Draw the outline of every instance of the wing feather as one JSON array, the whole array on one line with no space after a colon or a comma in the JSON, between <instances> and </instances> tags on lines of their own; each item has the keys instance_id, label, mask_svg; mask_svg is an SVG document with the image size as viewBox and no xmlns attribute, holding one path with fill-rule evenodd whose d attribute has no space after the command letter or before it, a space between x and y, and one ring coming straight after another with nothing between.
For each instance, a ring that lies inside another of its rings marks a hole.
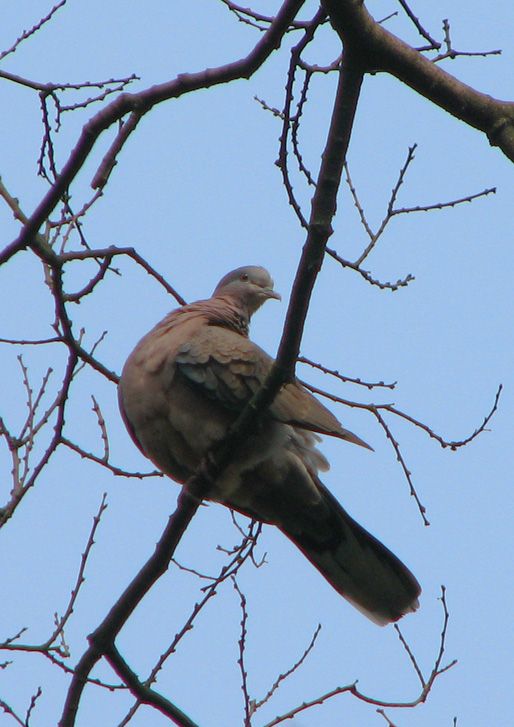
<instances>
[{"instance_id":1,"label":"wing feather","mask_svg":"<svg viewBox=\"0 0 514 727\"><path fill-rule=\"evenodd\" d=\"M181 346L176 355L176 365L192 386L199 387L207 397L220 403L232 411L241 411L265 379L273 363L273 358L251 341L238 333L218 326L204 326L189 340ZM334 415L297 381L284 385L270 407L269 414L273 419L319 433L334 436L370 449L364 441L343 427Z\"/></svg>"}]
</instances>

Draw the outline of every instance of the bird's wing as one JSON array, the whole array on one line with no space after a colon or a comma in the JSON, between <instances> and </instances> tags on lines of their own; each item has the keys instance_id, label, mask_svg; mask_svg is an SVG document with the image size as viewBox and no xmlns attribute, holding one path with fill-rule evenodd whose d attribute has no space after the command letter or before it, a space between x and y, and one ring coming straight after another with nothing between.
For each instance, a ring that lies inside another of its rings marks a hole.
<instances>
[{"instance_id":1,"label":"bird's wing","mask_svg":"<svg viewBox=\"0 0 514 727\"><path fill-rule=\"evenodd\" d=\"M175 357L176 367L187 379L192 388L200 390L211 400L230 410L237 412L243 409L246 404L264 380L273 360L248 339L234 331L218 326L203 325L191 337L180 346Z\"/></svg>"},{"instance_id":2,"label":"bird's wing","mask_svg":"<svg viewBox=\"0 0 514 727\"><path fill-rule=\"evenodd\" d=\"M264 381L272 366L274 360L252 341L231 330L222 327L204 325L180 347L176 356L177 367L187 378L192 386L199 387L209 398L234 411L240 411ZM371 449L363 440L341 426L336 417L299 383L293 382L283 387L270 407L269 414L273 419L309 430L338 437Z\"/></svg>"}]
</instances>

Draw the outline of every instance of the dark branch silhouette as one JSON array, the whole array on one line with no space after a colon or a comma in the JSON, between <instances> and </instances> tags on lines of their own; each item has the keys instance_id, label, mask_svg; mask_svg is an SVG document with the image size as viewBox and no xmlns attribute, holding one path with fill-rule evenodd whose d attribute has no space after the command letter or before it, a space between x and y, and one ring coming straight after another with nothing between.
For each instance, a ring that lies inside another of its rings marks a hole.
<instances>
[{"instance_id":1,"label":"dark branch silhouette","mask_svg":"<svg viewBox=\"0 0 514 727\"><path fill-rule=\"evenodd\" d=\"M343 384L394 389L396 383L372 382L344 375L327 365L299 356L305 322L318 273L327 256L343 270L350 269L371 285L395 292L415 279L409 272L394 282L384 282L362 266L369 263L389 224L403 215L452 207L495 193L492 187L460 197L400 207L397 202L417 145L413 144L394 184L381 224L373 228L346 163L362 83L367 74L387 73L484 135L514 162L514 102L497 100L463 83L440 67L439 62L450 57L496 54L500 51L459 51L453 48L448 20L443 21L441 41L435 39L404 0L398 2L426 45L420 48L411 47L372 18L361 0L325 0L310 20L299 19L304 0L285 0L274 18L225 0L234 21L252 27L259 39L245 57L222 66L184 74L137 92L127 92L136 75L97 81L45 83L1 70L0 79L38 94L43 132L37 168L50 187L30 216L8 185L0 181L0 195L20 225L19 235L0 252L0 266L28 254L39 262L54 306L53 333L30 338L0 338L0 343L12 346L64 346L66 360L59 383L52 394L55 375L49 368L34 391L29 369L20 355L21 376L28 413L20 429L14 429L9 412L0 412L0 435L11 459L12 490L0 512L0 527L7 523L61 446L118 476L142 478L162 473L131 472L112 462L107 423L97 398L91 397L98 430L98 446L93 451L67 436L66 424L73 387L82 371L89 369L111 385L117 385L120 375L100 356L106 331L92 343L83 328L78 331L73 310L120 272L114 261L128 257L181 305L186 301L173 285L133 247L95 247L87 243L82 221L107 190L120 153L155 106L197 91L252 77L291 34L299 39L291 49L282 109L258 100L281 126L277 161L288 200L305 235L275 365L225 439L210 452L183 490L153 553L88 638L88 646L74 667L65 663L69 653L65 632L75 610L90 554L106 502L102 500L79 565L77 577L62 616L55 615L53 631L42 644L21 643L25 627L0 643L0 649L10 652L38 652L71 677L59 727L71 727L76 723L85 687L92 684L111 690L129 690L135 701L121 724L128 724L142 704L150 705L181 727L197 727L196 723L155 687L158 674L221 585L232 578L242 608L238 657L245 710L244 724L249 727L259 707L269 702L284 680L298 670L314 647L319 629L296 663L277 677L262 700L251 699L246 655L249 603L235 576L245 561L258 565L253 552L261 526L250 525L239 546L225 553L227 562L216 576L206 576L195 569L177 566L207 581L201 599L146 678L141 678L120 652L117 638L136 608L173 563L176 548L203 500L281 389L295 377L296 361L310 365ZM368 409L388 438L424 521L429 524L404 455L389 423L393 415L424 431L444 448L459 449L484 432L497 408L502 386L482 424L463 440L446 439L421 420L388 404L364 404L309 386L311 390L347 406ZM414 707L427 699L435 680L455 663L442 667L449 618L444 587L441 596L444 618L438 654L431 672L426 678L400 629L396 631L422 687L419 696L409 702L384 701L362 693L355 683L339 687L295 707L265 726L272 727L343 692L374 706L391 726L384 709ZM330 126L317 175L303 154L301 130L316 74L335 74L338 81L330 117ZM328 246L344 177L366 240L352 261ZM88 119L61 169L55 141L65 112L102 107ZM114 138L92 176L90 197L75 206L70 192L104 131L114 128ZM307 61L307 52L320 30L329 32L329 24L340 38L335 57L324 66ZM22 32L0 58L12 55L46 25L67 1L62 0L28 30ZM35 690L24 715L0 698L0 708L17 723L28 727L38 708L41 689ZM78 287L68 290L66 272L70 263L86 262L94 268ZM90 675L100 659L108 663L122 684L109 684ZM295 186L297 177L314 192L309 215L302 209ZM64 104L69 92L79 92L79 100Z\"/></svg>"}]
</instances>

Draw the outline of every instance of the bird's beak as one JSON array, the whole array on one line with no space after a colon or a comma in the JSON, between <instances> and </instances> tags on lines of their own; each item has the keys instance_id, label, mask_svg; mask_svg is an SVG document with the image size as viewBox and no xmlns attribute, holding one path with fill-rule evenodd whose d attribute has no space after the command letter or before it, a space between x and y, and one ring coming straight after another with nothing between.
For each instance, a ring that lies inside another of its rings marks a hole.
<instances>
[{"instance_id":1,"label":"bird's beak","mask_svg":"<svg viewBox=\"0 0 514 727\"><path fill-rule=\"evenodd\" d=\"M281 299L281 295L270 287L266 287L262 289L267 299L275 299L280 301Z\"/></svg>"}]
</instances>

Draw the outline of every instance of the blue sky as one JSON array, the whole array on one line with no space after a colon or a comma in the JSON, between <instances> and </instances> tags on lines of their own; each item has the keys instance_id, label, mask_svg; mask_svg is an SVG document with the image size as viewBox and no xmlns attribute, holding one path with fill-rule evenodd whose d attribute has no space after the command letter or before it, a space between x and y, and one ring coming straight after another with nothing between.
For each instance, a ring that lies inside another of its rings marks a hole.
<instances>
[{"instance_id":1,"label":"blue sky","mask_svg":"<svg viewBox=\"0 0 514 727\"><path fill-rule=\"evenodd\" d=\"M442 622L439 586L446 585L450 620L445 658L459 663L439 678L425 706L387 714L399 727L437 725L509 724L513 675L512 580L512 444L513 398L512 215L513 165L480 134L422 99L394 79L378 75L365 79L349 156L352 177L372 225L379 225L409 146L419 144L399 197L399 206L428 205L460 198L496 186L498 193L455 208L395 217L365 266L381 281L416 276L409 286L393 293L372 287L328 258L318 279L302 343L302 354L352 377L398 382L396 389L372 391L328 381L323 375L300 366L299 376L346 399L393 403L450 440L468 436L490 411L499 382L505 384L500 405L487 430L467 447L451 453L400 419L388 417L432 526L424 527L392 449L371 414L331 404L343 424L374 446L375 453L325 438L323 449L332 465L324 480L353 516L403 558L423 585L422 608L402 622L402 630L427 675L434 664ZM290 47L286 44L254 78L169 101L148 114L123 150L103 198L89 211L85 231L92 247L133 246L189 300L208 296L224 273L242 264L267 266L284 301L268 303L253 321L252 338L274 354L304 236L287 201L277 167L279 122L253 99L255 95L280 108ZM175 505L178 489L170 480L123 480L63 449L0 534L3 558L0 640L28 626L24 641L38 643L51 633L54 611L64 611L92 522L105 491L109 498L86 572L86 580L66 634L75 661L84 650L87 636L149 555ZM257 727L302 702L358 679L362 690L378 699L410 701L419 693L416 677L392 627L380 630L347 605L279 532L268 526L258 547L268 564L257 570L248 565L240 576L249 611L247 653L250 691L259 700L279 675L299 658L319 622L323 627L314 652L253 721ZM53 21L2 63L4 70L41 81L90 81L138 74L133 90L244 56L258 39L258 32L241 24L217 1L131 3L77 0L60 9ZM226 583L164 670L157 687L201 725L212 727L243 724L237 644L241 617L237 593ZM121 276L110 275L74 312L76 330L85 327L90 345L108 330L97 356L117 373L138 339L174 305L173 300L130 260L118 260ZM501 56L447 60L443 67L467 83L504 100L513 99L514 16L507 2L490 3L486 23L482 4L473 0L463 8L442 1L412 8L438 38L441 20L449 16L456 49L475 51L503 49ZM2 80L0 170L4 184L29 214L47 189L35 173L41 138L38 95ZM138 609L120 637L120 650L143 677L183 624L204 584L172 568ZM99 400L108 428L113 462L129 470L150 470L127 436L118 414L115 389L94 372L84 370L73 385L66 435L90 451L103 452L90 396ZM51 336L52 305L39 264L24 253L0 270L1 338ZM41 656L28 654L0 672L0 697L23 714L38 685L44 688L32 721L37 726L57 723L68 680ZM226 508L202 507L184 538L176 558L199 571L214 571L225 562L216 545L231 546L238 540ZM316 78L300 135L305 159L315 173L325 139L336 79ZM374 709L345 694L302 714L292 725L386 725ZM0 415L15 429L26 415L25 395L15 349L1 345ZM350 194L342 187L331 245L345 257L357 256L367 242ZM30 0L2 10L0 48L6 48L50 9L46 3ZM79 726L102 714L104 725L118 725L132 700L92 687L85 698ZM23 349L35 388L49 365L55 369L50 386L56 391L65 356L59 349ZM111 130L102 137L71 191L76 208L88 200L90 180L112 138ZM57 164L64 162L91 110L66 115L57 140ZM307 56L322 65L337 56L337 45L328 31ZM0 205L2 246L16 237L19 228L4 203ZM86 283L93 268L78 264L65 275L70 291ZM401 16L388 21L388 28L416 45L419 41ZM159 713L142 709L132 724L154 727L167 723ZM11 460L1 445L2 501L8 498ZM377 19L401 8L390 0L367 4ZM295 175L295 187L307 214L312 191ZM262 1L255 8L272 14L280 4ZM311 17L317 6L308 3L303 17ZM106 666L97 675L116 681Z\"/></svg>"}]
</instances>

